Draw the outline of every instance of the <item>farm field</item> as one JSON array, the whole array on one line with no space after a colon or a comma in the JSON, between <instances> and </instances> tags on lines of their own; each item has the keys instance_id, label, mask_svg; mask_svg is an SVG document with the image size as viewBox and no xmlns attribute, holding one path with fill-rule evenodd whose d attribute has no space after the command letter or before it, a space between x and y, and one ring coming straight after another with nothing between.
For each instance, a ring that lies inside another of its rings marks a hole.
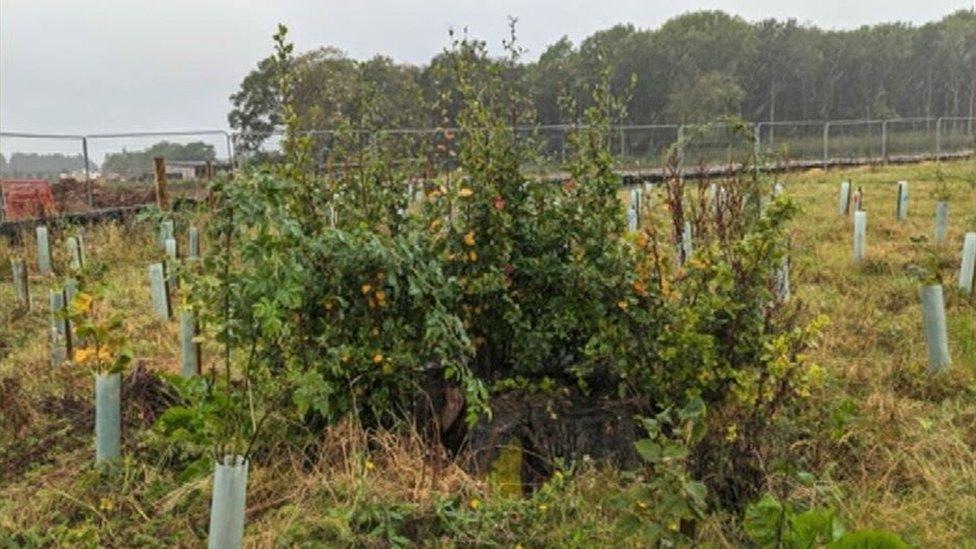
<instances>
[{"instance_id":1,"label":"farm field","mask_svg":"<svg viewBox=\"0 0 976 549\"><path fill-rule=\"evenodd\" d=\"M918 547L976 547L976 302L956 288L964 232L976 230L976 189L970 181L971 161L783 174L778 180L799 211L789 223L791 303L827 320L805 359L817 365L817 379L802 390L801 401L771 417L777 428L754 459L761 474L758 489L799 511L824 510L848 530L885 530ZM123 383L122 460L108 472L94 466L92 380L90 370L72 364L50 365L48 292L55 280L37 276L33 233L25 233L19 242L0 241L0 529L4 546L199 546L206 537L212 480L210 467L197 467L183 455L194 441L160 431L157 421L178 398L170 385L180 372L179 322L159 320L152 309L147 266L165 255L156 243L157 219L148 217L84 228L86 269L104 290L104 307L121 315L120 335L130 343L133 359ZM316 427L315 444L296 449L281 440L269 444L252 460L248 480L245 546L644 546L648 531L634 526L657 501L645 494L643 474L585 459L556 464L554 473L528 495L518 487L517 450L501 453L489 475L472 474L449 456L438 455L423 435L400 421L365 430L350 420ZM697 521L678 518L661 525L705 546L764 545L755 522L712 502ZM951 367L945 374L928 374L919 292L922 281L936 279L944 285ZM863 189L863 207L868 213L866 259L852 263L852 221L838 214L838 184L844 179ZM31 311L19 307L8 266L13 258L24 258L30 272ZM933 245L933 216L938 192L949 201L949 228L945 245ZM62 241L72 229L52 227L55 272L64 272L69 260ZM204 226L210 213L180 212L176 225L181 248L188 224ZM643 223L654 224L665 200L662 187L651 190ZM894 217L898 180L909 182L908 219ZM222 358L214 345L203 344L203 367ZM622 218L629 192L620 191Z\"/></svg>"}]
</instances>

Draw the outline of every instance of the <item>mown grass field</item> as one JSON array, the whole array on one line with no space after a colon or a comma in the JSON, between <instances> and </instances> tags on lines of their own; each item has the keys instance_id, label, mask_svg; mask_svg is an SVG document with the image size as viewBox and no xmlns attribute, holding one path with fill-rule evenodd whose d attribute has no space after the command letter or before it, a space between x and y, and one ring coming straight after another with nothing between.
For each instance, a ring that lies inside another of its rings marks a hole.
<instances>
[{"instance_id":1,"label":"mown grass field","mask_svg":"<svg viewBox=\"0 0 976 549\"><path fill-rule=\"evenodd\" d=\"M969 162L942 163L950 195L950 229L946 246L931 244L939 166L929 164L782 175L779 179L802 210L792 226L792 297L830 320L812 357L824 370L824 380L796 416L777 418L792 436L768 444L789 444L790 463L765 463L767 490L800 507L834 507L849 528L886 529L918 547L976 547L976 301L956 290L963 232L976 230L976 187L964 179L973 171ZM631 476L587 462L569 466L529 499L470 476L442 456L432 455L419 438L405 431L368 433L344 423L325 432L313 466L301 455L286 454L250 468L246 541L249 546L387 546L391 544L537 546L641 546L640 538L623 536L614 523L625 510L620 496L634 485ZM20 244L0 240L0 541L9 546L200 546L207 530L210 475L185 476L169 467L151 429L159 388L145 382L125 386L124 463L111 475L101 475L93 466L91 378L87 370L49 365L47 335L47 290L52 281L31 276L32 312L18 313L8 267L10 257L24 257L32 270L36 264L31 234ZM89 261L103 269L109 307L126 312L126 331L141 369L178 373L177 324L160 322L152 316L146 266L163 253L154 246L153 226L143 224L91 226L85 233ZM934 378L927 373L918 291L921 273L935 260L944 283L952 364L950 374ZM851 260L851 220L837 214L837 190L842 179L862 188L868 217L867 261L856 267ZM706 546L739 546L748 543L736 516L714 511L699 527L697 537ZM909 218L901 223L895 219L896 180L910 182ZM56 269L67 261L57 232L52 244Z\"/></svg>"}]
</instances>

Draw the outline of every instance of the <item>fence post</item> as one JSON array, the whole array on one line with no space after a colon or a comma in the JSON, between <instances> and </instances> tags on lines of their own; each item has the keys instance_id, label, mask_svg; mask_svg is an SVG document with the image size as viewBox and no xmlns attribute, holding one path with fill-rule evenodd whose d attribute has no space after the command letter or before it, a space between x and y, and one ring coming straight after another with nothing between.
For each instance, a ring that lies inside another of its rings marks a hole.
<instances>
[{"instance_id":1,"label":"fence post","mask_svg":"<svg viewBox=\"0 0 976 549\"><path fill-rule=\"evenodd\" d=\"M225 137L227 154L228 154L228 161L230 169L233 173L234 167L234 153L232 145L232 139L230 134L226 132L223 132Z\"/></svg>"},{"instance_id":2,"label":"fence post","mask_svg":"<svg viewBox=\"0 0 976 549\"><path fill-rule=\"evenodd\" d=\"M83 157L86 185L86 193L87 203L90 209L94 207L93 198L93 192L90 175L89 164L89 156L87 136L84 136L82 140Z\"/></svg>"},{"instance_id":3,"label":"fence post","mask_svg":"<svg viewBox=\"0 0 976 549\"><path fill-rule=\"evenodd\" d=\"M161 211L165 211L169 209L169 203L167 189L167 183L165 169L165 159L162 157L153 157L154 168L155 188L157 206Z\"/></svg>"},{"instance_id":4,"label":"fence post","mask_svg":"<svg viewBox=\"0 0 976 549\"><path fill-rule=\"evenodd\" d=\"M620 146L621 162L624 162L626 157L626 142L625 131L622 125L619 129L619 135L621 143Z\"/></svg>"},{"instance_id":5,"label":"fence post","mask_svg":"<svg viewBox=\"0 0 976 549\"><path fill-rule=\"evenodd\" d=\"M937 162L941 160L942 154L942 134L941 129L943 117L939 117L936 121L936 149L935 154Z\"/></svg>"},{"instance_id":6,"label":"fence post","mask_svg":"<svg viewBox=\"0 0 976 549\"><path fill-rule=\"evenodd\" d=\"M684 143L683 139L684 135L685 125L678 125L677 134L677 154L678 170L679 176L683 174L684 158Z\"/></svg>"},{"instance_id":7,"label":"fence post","mask_svg":"<svg viewBox=\"0 0 976 549\"><path fill-rule=\"evenodd\" d=\"M829 132L830 122L826 120L824 124L823 137L823 141L822 145L823 151L823 168L825 171L828 167L829 159L829 147L828 143L829 137Z\"/></svg>"},{"instance_id":8,"label":"fence post","mask_svg":"<svg viewBox=\"0 0 976 549\"><path fill-rule=\"evenodd\" d=\"M763 122L758 122L754 128L754 154L755 172L758 173L760 169L759 163L762 156L761 137L761 129ZM765 162L763 162L763 168L765 168Z\"/></svg>"},{"instance_id":9,"label":"fence post","mask_svg":"<svg viewBox=\"0 0 976 549\"><path fill-rule=\"evenodd\" d=\"M886 165L888 162L887 139L887 128L888 120L886 119L882 121L881 144L881 156L882 160Z\"/></svg>"}]
</instances>

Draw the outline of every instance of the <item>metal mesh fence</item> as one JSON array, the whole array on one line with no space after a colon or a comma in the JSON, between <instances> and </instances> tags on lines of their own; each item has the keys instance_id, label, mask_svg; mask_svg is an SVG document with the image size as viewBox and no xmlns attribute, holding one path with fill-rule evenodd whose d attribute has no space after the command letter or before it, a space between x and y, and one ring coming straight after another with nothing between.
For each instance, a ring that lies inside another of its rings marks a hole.
<instances>
[{"instance_id":1,"label":"metal mesh fence","mask_svg":"<svg viewBox=\"0 0 976 549\"><path fill-rule=\"evenodd\" d=\"M886 160L898 160L910 158L920 155L934 155L937 151L937 120L921 118L910 119L892 120L885 122L884 131L885 138L883 155Z\"/></svg>"},{"instance_id":2,"label":"metal mesh fence","mask_svg":"<svg viewBox=\"0 0 976 549\"><path fill-rule=\"evenodd\" d=\"M749 161L755 147L754 136L754 131L751 126L718 123L703 125L685 125L680 129L681 135L679 141L682 145L681 160L684 166L689 169L731 165Z\"/></svg>"},{"instance_id":3,"label":"metal mesh fence","mask_svg":"<svg viewBox=\"0 0 976 549\"><path fill-rule=\"evenodd\" d=\"M153 203L155 199L152 157L164 157L171 197L201 197L210 176L242 166L283 159L283 134L279 131L263 133L232 133L221 130L177 132L146 132L85 135L39 134L0 132L0 180L42 179L50 183L56 214L85 212L102 208ZM802 121L761 122L756 124L719 123L703 125L636 125L612 127L606 141L614 160L614 168L625 173L648 173L663 167L668 150L674 147L684 172L695 172L704 168L712 171L757 160L767 168L791 164L825 166L954 157L974 153L974 124L971 118L916 118L888 120ZM466 139L485 139L484 133L474 129L467 136L452 128L404 128L373 131L358 130L306 132L315 164L321 172L360 169L369 158L412 169L411 177L422 177L458 168L459 145ZM564 173L573 153L572 134L582 128L571 125L518 127L514 129L524 155L522 166L528 173Z\"/></svg>"},{"instance_id":4,"label":"metal mesh fence","mask_svg":"<svg viewBox=\"0 0 976 549\"><path fill-rule=\"evenodd\" d=\"M658 168L663 164L670 148L678 140L679 126L675 125L645 125L620 127L613 134L617 142L615 147L610 149L615 155L619 169L643 171L642 170Z\"/></svg>"},{"instance_id":5,"label":"metal mesh fence","mask_svg":"<svg viewBox=\"0 0 976 549\"><path fill-rule=\"evenodd\" d=\"M834 121L828 122L825 130L826 134L825 160L832 163L841 163L858 164L881 160L883 156L883 121L877 120L857 120L855 121Z\"/></svg>"},{"instance_id":6,"label":"metal mesh fence","mask_svg":"<svg viewBox=\"0 0 976 549\"><path fill-rule=\"evenodd\" d=\"M939 150L940 154L953 155L971 153L974 149L973 124L973 119L965 118L943 118L938 120L938 134Z\"/></svg>"},{"instance_id":7,"label":"metal mesh fence","mask_svg":"<svg viewBox=\"0 0 976 549\"><path fill-rule=\"evenodd\" d=\"M827 123L820 121L800 121L796 122L764 122L757 124L756 135L758 142L758 152L765 163L776 166L791 163L822 163L824 156L824 128Z\"/></svg>"},{"instance_id":8,"label":"metal mesh fence","mask_svg":"<svg viewBox=\"0 0 976 549\"><path fill-rule=\"evenodd\" d=\"M205 193L206 183L213 175L232 170L233 150L228 133L221 131L189 131L185 132L141 132L87 135L89 156L100 168L93 180L93 205L95 209L119 206L133 206L154 203L155 197L153 159L161 156L164 160L169 194L172 199L199 198Z\"/></svg>"}]
</instances>

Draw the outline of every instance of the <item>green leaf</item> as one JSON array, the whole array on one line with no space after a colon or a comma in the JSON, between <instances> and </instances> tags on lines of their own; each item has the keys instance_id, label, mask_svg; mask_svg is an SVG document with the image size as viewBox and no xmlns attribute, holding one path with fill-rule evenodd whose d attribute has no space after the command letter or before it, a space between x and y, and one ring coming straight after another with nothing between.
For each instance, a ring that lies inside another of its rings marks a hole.
<instances>
[{"instance_id":1,"label":"green leaf","mask_svg":"<svg viewBox=\"0 0 976 549\"><path fill-rule=\"evenodd\" d=\"M683 486L684 491L690 501L690 506L700 517L703 516L706 509L706 504L705 500L707 493L707 488L703 483L695 481L686 481Z\"/></svg>"},{"instance_id":2,"label":"green leaf","mask_svg":"<svg viewBox=\"0 0 976 549\"><path fill-rule=\"evenodd\" d=\"M848 533L828 545L828 549L908 549L911 547L898 536L892 533L883 531L877 531L863 530Z\"/></svg>"},{"instance_id":3,"label":"green leaf","mask_svg":"<svg viewBox=\"0 0 976 549\"><path fill-rule=\"evenodd\" d=\"M791 542L794 547L805 548L813 547L821 543L826 543L833 540L835 517L833 510L825 510L816 509L806 511L795 516L790 521L792 533Z\"/></svg>"},{"instance_id":4,"label":"green leaf","mask_svg":"<svg viewBox=\"0 0 976 549\"><path fill-rule=\"evenodd\" d=\"M642 439L635 442L635 447L637 452L644 461L650 463L658 463L662 458L662 450L659 444L650 439Z\"/></svg>"},{"instance_id":5,"label":"green leaf","mask_svg":"<svg viewBox=\"0 0 976 549\"><path fill-rule=\"evenodd\" d=\"M743 522L743 526L748 536L761 547L780 546L785 539L784 527L786 523L786 509L772 494L765 494L758 502L748 505Z\"/></svg>"}]
</instances>

